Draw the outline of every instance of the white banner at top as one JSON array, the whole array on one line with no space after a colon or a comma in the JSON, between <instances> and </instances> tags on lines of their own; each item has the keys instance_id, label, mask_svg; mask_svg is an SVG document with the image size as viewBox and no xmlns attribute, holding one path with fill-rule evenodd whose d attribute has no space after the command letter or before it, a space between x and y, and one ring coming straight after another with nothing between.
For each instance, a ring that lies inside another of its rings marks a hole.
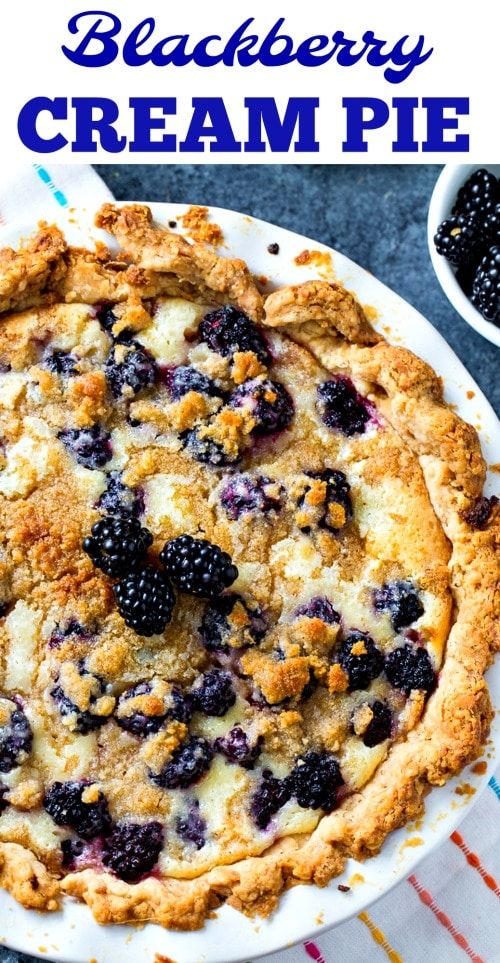
<instances>
[{"instance_id":1,"label":"white banner at top","mask_svg":"<svg viewBox=\"0 0 500 963\"><path fill-rule=\"evenodd\" d=\"M348 5L318 1L311 6L260 0L250 3L222 0L176 5L157 0L67 0L20 0L2 5L2 149L10 159L75 163L93 162L298 163L413 163L469 160L478 164L500 157L498 34L492 21L494 3L478 0L472 9L450 0L412 4L383 0L351 0Z\"/></svg>"}]
</instances>

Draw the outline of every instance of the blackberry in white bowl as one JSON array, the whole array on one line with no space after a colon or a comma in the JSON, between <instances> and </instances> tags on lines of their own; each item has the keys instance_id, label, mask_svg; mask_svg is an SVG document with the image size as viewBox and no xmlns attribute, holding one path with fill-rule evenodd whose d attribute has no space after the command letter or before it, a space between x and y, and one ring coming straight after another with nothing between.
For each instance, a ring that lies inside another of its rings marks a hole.
<instances>
[{"instance_id":1,"label":"blackberry in white bowl","mask_svg":"<svg viewBox=\"0 0 500 963\"><path fill-rule=\"evenodd\" d=\"M498 267L492 252L500 245L500 165L446 165L436 183L429 208L428 223L428 243L431 259L438 279L446 295L461 317L477 331L493 343L500 345L500 305Z\"/></svg>"}]
</instances>

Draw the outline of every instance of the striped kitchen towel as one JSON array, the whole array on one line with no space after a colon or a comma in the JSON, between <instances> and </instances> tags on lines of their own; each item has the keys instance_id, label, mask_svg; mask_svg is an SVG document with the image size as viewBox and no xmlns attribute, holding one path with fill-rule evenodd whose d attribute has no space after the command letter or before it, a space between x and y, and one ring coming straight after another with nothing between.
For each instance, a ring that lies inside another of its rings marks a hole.
<instances>
[{"instance_id":1,"label":"striped kitchen towel","mask_svg":"<svg viewBox=\"0 0 500 963\"><path fill-rule=\"evenodd\" d=\"M97 173L88 165L50 165L46 167L38 164L22 166L3 163L0 184L0 236L5 233L10 241L9 230L15 230L18 224L22 233L27 233L41 219L49 221L57 213L59 223L67 221L68 234L73 243L84 243L87 238L86 230L79 230L73 215L75 208L86 208L89 212L89 223L94 212L104 201L113 200L113 196Z\"/></svg>"}]
</instances>

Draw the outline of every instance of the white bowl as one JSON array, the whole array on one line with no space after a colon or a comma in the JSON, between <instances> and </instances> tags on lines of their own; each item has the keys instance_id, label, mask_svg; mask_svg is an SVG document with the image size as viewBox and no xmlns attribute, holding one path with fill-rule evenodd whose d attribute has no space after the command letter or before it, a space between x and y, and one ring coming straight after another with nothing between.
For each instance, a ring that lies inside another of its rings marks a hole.
<instances>
[{"instance_id":1,"label":"white bowl","mask_svg":"<svg viewBox=\"0 0 500 963\"><path fill-rule=\"evenodd\" d=\"M41 914L24 909L5 891L0 889L0 944L47 960L86 963L91 959L106 963L151 963L156 953L179 963L236 963L268 954L315 936L361 912L412 872L417 864L452 833L495 771L495 744L500 745L500 711L495 712L484 774L468 765L461 774L430 793L418 830L418 843L415 847L415 823L393 832L377 856L363 863L349 859L344 873L324 888L300 885L285 893L276 912L268 920L251 920L225 904L202 930L191 932L169 932L153 924L138 927L97 925L86 906L67 898L60 912ZM355 292L362 304L371 306L375 325L393 343L409 348L435 367L443 379L446 399L464 419L478 427L486 463L492 466L500 460L500 428L493 409L447 343L423 316L373 276L340 253L306 237L233 211L210 208L211 219L223 228L226 255L243 257L257 276L267 275L271 287L308 280L318 276L316 263L298 265L295 257L306 249L319 252L324 258L318 271L331 280L334 276ZM72 244L89 244L92 237L109 242L109 236L92 229L93 211L73 210L69 218L63 209L56 211L57 220ZM151 204L155 219L165 225L188 211L184 204ZM30 232L32 224L25 222L0 229L0 243L15 244ZM493 705L500 710L500 659L487 673ZM498 476L489 471L485 494L493 494L498 488ZM463 782L473 787L475 795L457 795ZM269 242L279 243L279 256L268 253ZM350 884L349 894L338 892L338 883Z\"/></svg>"},{"instance_id":2,"label":"white bowl","mask_svg":"<svg viewBox=\"0 0 500 963\"><path fill-rule=\"evenodd\" d=\"M458 190L475 170L484 167L500 178L500 164L489 164L461 165L447 164L443 169L435 185L431 199L428 215L428 244L431 260L438 280L448 299L458 313L468 324L489 341L500 347L500 327L484 319L462 290L448 261L436 251L433 239L439 224L450 215Z\"/></svg>"}]
</instances>

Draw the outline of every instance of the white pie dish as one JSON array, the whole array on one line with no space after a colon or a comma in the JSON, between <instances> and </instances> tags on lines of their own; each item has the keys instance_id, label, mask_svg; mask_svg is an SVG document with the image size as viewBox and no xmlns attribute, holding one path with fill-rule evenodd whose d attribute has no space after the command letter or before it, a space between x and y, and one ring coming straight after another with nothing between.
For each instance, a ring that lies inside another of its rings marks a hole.
<instances>
[{"instance_id":1,"label":"white pie dish","mask_svg":"<svg viewBox=\"0 0 500 963\"><path fill-rule=\"evenodd\" d=\"M362 865L350 860L344 876L334 879L328 888L298 887L286 894L276 914L267 921L251 921L225 906L204 929L195 933L171 933L150 925L141 930L124 927L103 928L94 923L87 907L68 901L61 913L42 916L26 911L0 890L0 938L9 946L46 958L82 963L94 957L100 963L114 963L118 958L125 963L150 963L156 953L175 959L179 963L225 963L262 955L318 933L367 907L412 870L416 863L453 830L467 810L470 796L456 796L455 789L462 781L470 784L478 791L485 786L494 766L494 758L487 758L487 772L479 777L468 769L462 775L428 797L427 813L419 830L403 829L389 837L380 855ZM332 271L349 288L354 290L361 302L378 312L373 322L390 340L407 346L432 364L444 378L447 399L456 406L458 412L480 430L484 452L489 463L499 462L499 430L493 411L457 358L433 327L399 297L351 261L316 242L234 212L211 209L212 218L222 227L226 243L222 251L243 257L256 274L269 276L273 285L301 281L320 274L332 277ZM176 219L186 209L179 205L151 205L156 218L163 223ZM70 240L82 244L78 224L85 228L85 213L77 216L72 212L73 225L60 220ZM338 892L338 882L346 882L354 872L363 875L365 882L346 894ZM2 236L2 242L13 242L30 231L30 224L21 224ZM297 266L293 259L305 249L322 254L308 266ZM489 677L495 703L500 704L500 673L497 668ZM266 251L269 243L279 243L280 253L274 256ZM404 845L416 836L424 842L417 847Z\"/></svg>"},{"instance_id":2,"label":"white pie dish","mask_svg":"<svg viewBox=\"0 0 500 963\"><path fill-rule=\"evenodd\" d=\"M450 215L458 190L475 170L484 167L498 177L500 176L500 164L450 165L444 167L435 185L430 203L428 215L428 243L431 260L438 280L449 301L461 317L480 334L495 345L500 346L500 327L485 319L464 293L456 279L453 268L445 258L437 253L433 239L439 224Z\"/></svg>"}]
</instances>

